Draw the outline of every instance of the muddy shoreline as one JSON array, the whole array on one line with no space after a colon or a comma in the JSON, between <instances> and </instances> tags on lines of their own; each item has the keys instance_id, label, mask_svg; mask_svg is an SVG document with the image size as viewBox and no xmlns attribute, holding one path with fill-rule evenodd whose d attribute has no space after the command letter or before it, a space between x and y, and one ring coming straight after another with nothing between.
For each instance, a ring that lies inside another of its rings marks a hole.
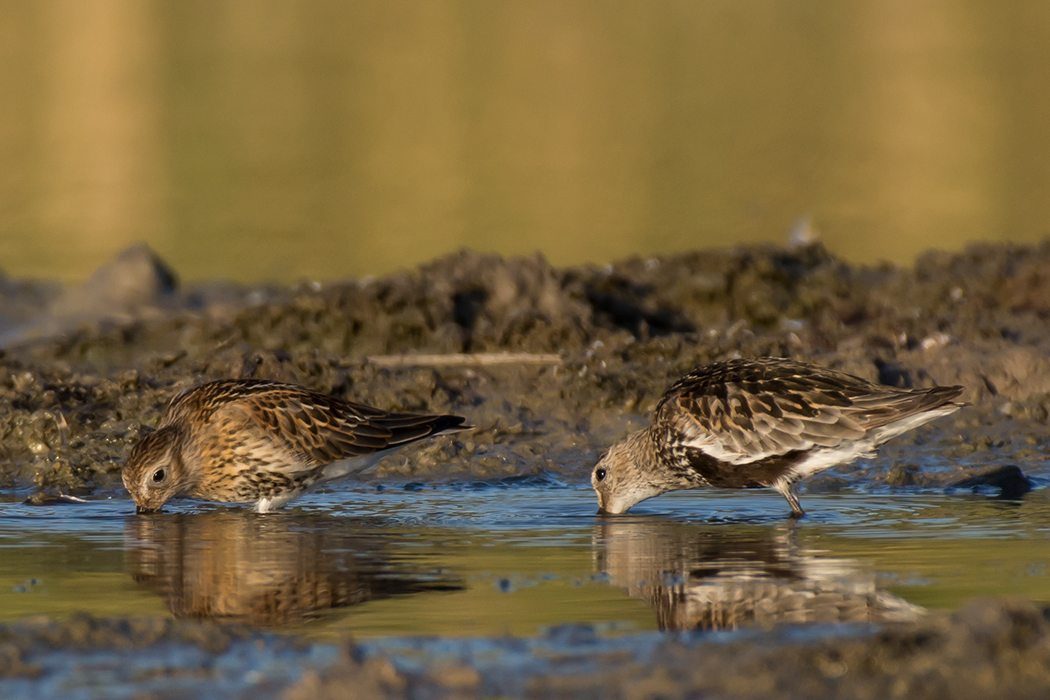
<instances>
[{"instance_id":1,"label":"muddy shoreline","mask_svg":"<svg viewBox=\"0 0 1050 700\"><path fill-rule=\"evenodd\" d=\"M241 287L223 282L178 286L176 274L146 248L131 248L77 288L61 290L46 282L4 280L0 382L0 487L88 496L120 494L118 474L129 447L157 421L166 402L178 391L206 380L224 377L262 377L292 381L387 408L462 412L479 430L454 442L421 447L415 459L386 465L377 478L476 479L549 472L560 478L581 478L587 466L578 454L596 452L648 413L668 384L696 364L734 356L782 355L810 360L892 385L962 384L971 406L945 430L967 436L955 449L972 453L998 447L981 429L1008 418L1019 459L1034 455L1047 436L1050 384L1050 246L979 245L960 253L927 253L912 268L848 266L817 245L795 249L745 248L624 261L604 268L553 268L539 256L509 259L463 251L391 277L289 287ZM559 364L411 366L412 355L499 352L557 354ZM922 475L882 475L889 484L923 483ZM370 360L376 356L409 356L403 367Z\"/></svg>"},{"instance_id":2,"label":"muddy shoreline","mask_svg":"<svg viewBox=\"0 0 1050 700\"><path fill-rule=\"evenodd\" d=\"M189 698L233 697L278 698L285 700L514 697L533 698L607 698L616 699L716 697L751 698L916 698L921 699L1044 698L1050 683L1050 609L1019 600L979 600L954 613L934 616L916 623L887 625L878 630L856 627L819 637L799 627L731 634L670 636L655 645L625 645L599 639L591 628L578 625L555 629L528 645L511 638L460 644L454 654L429 653L424 662L393 659L366 644L310 645L244 628L205 622L157 619L108 620L79 615L62 622L35 620L0 627L0 687L42 697L49 677L60 676L58 686L77 686L84 697L96 697L103 688L139 687L138 697ZM269 660L271 667L261 671L257 662L249 666L246 657ZM517 663L494 665L493 656L513 656ZM128 664L129 658L146 659L148 670ZM437 640L421 640L416 648L438 647ZM87 669L77 665L77 657L86 657ZM98 688L100 675L108 685Z\"/></svg>"},{"instance_id":3,"label":"muddy shoreline","mask_svg":"<svg viewBox=\"0 0 1050 700\"><path fill-rule=\"evenodd\" d=\"M0 491L49 507L62 497L124 498L118 475L131 445L155 425L168 399L185 388L220 377L261 377L290 381L389 409L448 411L465 415L478 429L387 460L372 478L380 485L530 479L582 484L598 452L629 428L640 425L669 383L696 364L729 357L775 355L809 360L899 387L961 383L969 408L887 445L887 460L828 472L806 483L813 492L857 486L909 491L961 489L1014 500L1049 480L1044 458L1050 431L1050 247L1049 243L1034 247L983 244L959 253L929 252L909 268L849 266L817 245L795 248L749 247L625 261L606 267L554 268L539 256L509 259L463 251L385 278L249 287L220 282L179 285L176 273L144 247L128 250L79 287L66 289L46 281L0 279ZM531 671L500 687L501 673L470 661L408 670L355 644L303 676L293 648L288 675L261 680L252 697L336 698L355 688L362 697L480 697L503 693L529 697L961 697L1044 697L1050 682L1050 614L1026 601L975 602L958 612L833 638L797 641L769 632L761 640L714 642L668 638L646 659L586 646L594 632L568 630L590 665L569 673ZM250 630L188 620L101 620L80 616L67 621L34 620L0 627L0 681L45 679L56 671L45 655L58 651L75 660L89 648L141 650L162 645L222 650L306 644ZM902 457L917 444L950 456L958 464L932 473ZM484 353L527 353L544 359L522 364L484 361ZM198 690L173 690L156 697L203 697ZM471 357L442 363L452 353Z\"/></svg>"}]
</instances>

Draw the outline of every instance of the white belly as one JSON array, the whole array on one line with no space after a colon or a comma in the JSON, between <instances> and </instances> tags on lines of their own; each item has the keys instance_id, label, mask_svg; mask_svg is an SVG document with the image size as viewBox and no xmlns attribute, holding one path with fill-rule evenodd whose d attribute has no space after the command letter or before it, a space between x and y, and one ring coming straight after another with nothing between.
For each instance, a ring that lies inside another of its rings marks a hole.
<instances>
[{"instance_id":1,"label":"white belly","mask_svg":"<svg viewBox=\"0 0 1050 700\"><path fill-rule=\"evenodd\" d=\"M333 462L323 467L320 477L310 487L339 479L365 474L376 466L380 460L394 449L390 449L368 455ZM254 505L253 509L259 513L271 512L280 508L309 489L304 489L299 491L289 492L278 497L260 499Z\"/></svg>"}]
</instances>

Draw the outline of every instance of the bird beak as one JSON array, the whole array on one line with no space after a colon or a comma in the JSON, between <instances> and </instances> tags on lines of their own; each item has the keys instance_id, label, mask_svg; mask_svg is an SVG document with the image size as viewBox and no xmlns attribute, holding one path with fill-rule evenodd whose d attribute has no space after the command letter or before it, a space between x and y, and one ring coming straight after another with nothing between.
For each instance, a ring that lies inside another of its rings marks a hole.
<instances>
[{"instance_id":1,"label":"bird beak","mask_svg":"<svg viewBox=\"0 0 1050 700\"><path fill-rule=\"evenodd\" d=\"M611 500L599 500L599 506L598 515L606 516L617 515L627 512L629 508L623 508L621 503Z\"/></svg>"},{"instance_id":2,"label":"bird beak","mask_svg":"<svg viewBox=\"0 0 1050 700\"><path fill-rule=\"evenodd\" d=\"M160 511L160 508L152 509L137 505L135 511L137 515L148 514L156 513Z\"/></svg>"}]
</instances>

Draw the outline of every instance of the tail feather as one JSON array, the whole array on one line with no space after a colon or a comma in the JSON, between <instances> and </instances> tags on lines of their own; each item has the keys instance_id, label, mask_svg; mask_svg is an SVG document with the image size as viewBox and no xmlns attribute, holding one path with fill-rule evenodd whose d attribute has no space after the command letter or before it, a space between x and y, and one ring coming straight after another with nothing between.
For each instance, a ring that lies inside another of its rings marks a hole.
<instances>
[{"instance_id":1,"label":"tail feather","mask_svg":"<svg viewBox=\"0 0 1050 700\"><path fill-rule=\"evenodd\" d=\"M905 432L935 419L953 413L967 403L954 401L963 391L962 386L946 386L903 393L899 396L903 400L884 405L878 413L873 409L870 421L865 426L870 432L873 442L877 446Z\"/></svg>"},{"instance_id":2,"label":"tail feather","mask_svg":"<svg viewBox=\"0 0 1050 700\"><path fill-rule=\"evenodd\" d=\"M896 392L890 394L876 395L854 402L859 409L856 417L867 430L871 430L886 426L916 415L933 412L937 415L944 415L965 406L964 402L952 401L961 394L964 388L960 386L938 386L930 389ZM947 412L936 410L948 406Z\"/></svg>"},{"instance_id":3,"label":"tail feather","mask_svg":"<svg viewBox=\"0 0 1050 700\"><path fill-rule=\"evenodd\" d=\"M469 429L474 427L466 423L466 419L460 416L450 415L421 415L401 414L382 419L372 419L372 424L390 431L389 446L393 447L403 445L429 436Z\"/></svg>"}]
</instances>

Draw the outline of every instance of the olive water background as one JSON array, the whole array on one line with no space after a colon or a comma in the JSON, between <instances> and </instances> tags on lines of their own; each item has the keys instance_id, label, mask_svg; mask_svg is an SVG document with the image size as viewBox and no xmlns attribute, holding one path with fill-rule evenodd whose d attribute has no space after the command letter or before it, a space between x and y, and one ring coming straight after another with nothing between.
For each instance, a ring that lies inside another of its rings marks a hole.
<instances>
[{"instance_id":1,"label":"olive water background","mask_svg":"<svg viewBox=\"0 0 1050 700\"><path fill-rule=\"evenodd\" d=\"M849 261L909 261L923 248L959 249L969 239L1035 241L1050 231L1050 6L1038 0L1012 2L872 0L590 2L586 1L298 2L269 1L3 0L0 6L0 266L8 275L79 280L132 241L146 240L188 279L290 280L383 274L463 246L509 254L542 252L558 265L761 240L782 240L797 219L807 214L831 250Z\"/></svg>"}]
</instances>

